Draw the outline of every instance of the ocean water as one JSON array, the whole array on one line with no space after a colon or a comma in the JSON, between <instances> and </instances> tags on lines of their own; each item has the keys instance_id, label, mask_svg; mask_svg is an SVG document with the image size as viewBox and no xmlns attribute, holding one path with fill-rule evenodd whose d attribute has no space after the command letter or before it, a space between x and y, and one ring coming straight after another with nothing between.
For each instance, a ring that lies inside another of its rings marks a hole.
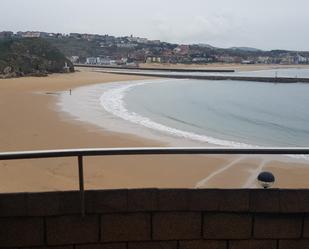
<instances>
[{"instance_id":1,"label":"ocean water","mask_svg":"<svg viewBox=\"0 0 309 249\"><path fill-rule=\"evenodd\" d=\"M309 85L303 84L280 84L228 81L184 80L169 80L165 82L149 83L133 83L105 92L101 98L102 106L108 111L125 120L171 135L213 144L227 146L308 146L309 140L309 96Z\"/></svg>"},{"instance_id":2,"label":"ocean water","mask_svg":"<svg viewBox=\"0 0 309 249\"><path fill-rule=\"evenodd\" d=\"M309 78L309 69L303 68L282 68L280 69L276 69L262 70L245 72L236 72L235 75L244 76L263 77L282 77L301 78Z\"/></svg>"},{"instance_id":3,"label":"ocean water","mask_svg":"<svg viewBox=\"0 0 309 249\"><path fill-rule=\"evenodd\" d=\"M188 145L186 141L196 142L196 145L212 145L236 147L281 146L300 147L309 145L309 84L296 83L292 84L282 84L236 81L217 81L184 79L163 79L157 80L124 82L107 84L101 84L73 89L72 96L65 93L61 94L59 104L62 110L69 113L79 120L94 124L103 128L119 132L123 132L153 138L160 138L165 137L177 140L178 145ZM285 73L289 77L296 72L303 77L309 72L308 70L291 69L278 71L278 76ZM258 74L273 74L270 69ZM251 72L253 76L257 72Z\"/></svg>"}]
</instances>

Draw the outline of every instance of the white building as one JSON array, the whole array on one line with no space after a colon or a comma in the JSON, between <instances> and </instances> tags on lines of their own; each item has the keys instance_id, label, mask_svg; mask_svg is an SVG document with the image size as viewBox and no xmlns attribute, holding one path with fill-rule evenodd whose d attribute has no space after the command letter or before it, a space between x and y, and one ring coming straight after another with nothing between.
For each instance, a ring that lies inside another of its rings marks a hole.
<instances>
[{"instance_id":1,"label":"white building","mask_svg":"<svg viewBox=\"0 0 309 249\"><path fill-rule=\"evenodd\" d=\"M79 60L79 56L72 56L69 58L72 63L77 63Z\"/></svg>"},{"instance_id":2,"label":"white building","mask_svg":"<svg viewBox=\"0 0 309 249\"><path fill-rule=\"evenodd\" d=\"M130 37L127 38L129 42L135 42L139 43L146 44L149 42L147 38L143 38L130 36Z\"/></svg>"},{"instance_id":3,"label":"white building","mask_svg":"<svg viewBox=\"0 0 309 249\"><path fill-rule=\"evenodd\" d=\"M21 35L23 38L36 38L41 37L41 32L38 32L29 31L25 32L22 32Z\"/></svg>"},{"instance_id":4,"label":"white building","mask_svg":"<svg viewBox=\"0 0 309 249\"><path fill-rule=\"evenodd\" d=\"M125 43L118 43L117 46L119 48L133 48L137 46L137 44Z\"/></svg>"},{"instance_id":5,"label":"white building","mask_svg":"<svg viewBox=\"0 0 309 249\"><path fill-rule=\"evenodd\" d=\"M146 63L161 63L162 60L161 57L150 57L150 56L146 58Z\"/></svg>"},{"instance_id":6,"label":"white building","mask_svg":"<svg viewBox=\"0 0 309 249\"><path fill-rule=\"evenodd\" d=\"M98 58L100 61L100 58L94 57L89 57L87 58L86 59L86 64L97 64L98 62Z\"/></svg>"},{"instance_id":7,"label":"white building","mask_svg":"<svg viewBox=\"0 0 309 249\"><path fill-rule=\"evenodd\" d=\"M309 62L308 61L308 59L307 58L300 55L297 55L296 58L296 62L302 64Z\"/></svg>"},{"instance_id":8,"label":"white building","mask_svg":"<svg viewBox=\"0 0 309 249\"><path fill-rule=\"evenodd\" d=\"M196 57L192 59L192 62L197 63L206 63L212 60L211 59L211 58L197 57Z\"/></svg>"}]
</instances>

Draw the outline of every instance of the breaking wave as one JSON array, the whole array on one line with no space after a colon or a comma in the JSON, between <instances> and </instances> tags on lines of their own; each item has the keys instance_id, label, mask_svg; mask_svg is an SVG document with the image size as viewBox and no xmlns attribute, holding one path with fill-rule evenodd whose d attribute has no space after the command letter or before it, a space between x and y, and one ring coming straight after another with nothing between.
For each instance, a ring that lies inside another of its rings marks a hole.
<instances>
[{"instance_id":1,"label":"breaking wave","mask_svg":"<svg viewBox=\"0 0 309 249\"><path fill-rule=\"evenodd\" d=\"M136 87L147 84L151 84L153 82L144 82L140 83L134 83L128 84L111 89L104 92L100 98L100 102L104 109L110 113L120 118L145 127L169 134L170 135L202 142L210 143L210 144L229 147L255 148L259 147L243 143L219 139L213 137L202 135L196 134L192 132L185 131L164 125L156 122L147 117L142 116L136 112L132 112L127 109L126 104L124 100L125 95L131 90Z\"/></svg>"},{"instance_id":2,"label":"breaking wave","mask_svg":"<svg viewBox=\"0 0 309 249\"><path fill-rule=\"evenodd\" d=\"M109 89L102 94L100 98L100 103L103 108L108 112L122 119L148 128L170 135L191 140L218 146L230 147L245 148L262 148L262 146L253 145L239 142L220 139L209 136L197 134L193 132L185 131L162 124L159 123L147 117L145 117L135 112L129 111L124 100L126 94L134 88L142 85L154 83L153 81L142 81L144 82L132 83L118 86L114 88ZM287 155L288 157L309 160L309 156L303 155ZM162 80L160 81L154 81L157 83L167 82L171 80Z\"/></svg>"}]
</instances>

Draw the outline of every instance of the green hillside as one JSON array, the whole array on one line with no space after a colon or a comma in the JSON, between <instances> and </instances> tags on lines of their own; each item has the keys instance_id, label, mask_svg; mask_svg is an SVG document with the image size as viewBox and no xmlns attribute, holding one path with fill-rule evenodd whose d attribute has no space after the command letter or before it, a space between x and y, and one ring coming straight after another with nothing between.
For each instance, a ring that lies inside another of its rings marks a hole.
<instances>
[{"instance_id":1,"label":"green hillside","mask_svg":"<svg viewBox=\"0 0 309 249\"><path fill-rule=\"evenodd\" d=\"M68 71L74 71L74 68L72 64L58 49L54 47L47 41L43 39L39 38L22 38L18 39L0 39L0 77L5 78L16 77L29 75L38 76L42 76L46 75L50 73L58 73ZM68 68L64 68L66 64Z\"/></svg>"}]
</instances>

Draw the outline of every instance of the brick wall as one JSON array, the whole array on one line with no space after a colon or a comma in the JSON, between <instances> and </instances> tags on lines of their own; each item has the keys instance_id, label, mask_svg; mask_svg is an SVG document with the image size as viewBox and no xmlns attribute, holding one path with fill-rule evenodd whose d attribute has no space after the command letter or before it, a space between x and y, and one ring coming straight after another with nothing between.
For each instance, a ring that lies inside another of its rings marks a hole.
<instances>
[{"instance_id":1,"label":"brick wall","mask_svg":"<svg viewBox=\"0 0 309 249\"><path fill-rule=\"evenodd\" d=\"M16 248L43 249L47 248L62 249L309 249L309 190L206 190L167 189L163 190L153 189L142 189L138 190L122 190L86 191L85 196L86 214L83 218L80 214L79 192L64 192L9 194L0 194L0 248Z\"/></svg>"}]
</instances>

